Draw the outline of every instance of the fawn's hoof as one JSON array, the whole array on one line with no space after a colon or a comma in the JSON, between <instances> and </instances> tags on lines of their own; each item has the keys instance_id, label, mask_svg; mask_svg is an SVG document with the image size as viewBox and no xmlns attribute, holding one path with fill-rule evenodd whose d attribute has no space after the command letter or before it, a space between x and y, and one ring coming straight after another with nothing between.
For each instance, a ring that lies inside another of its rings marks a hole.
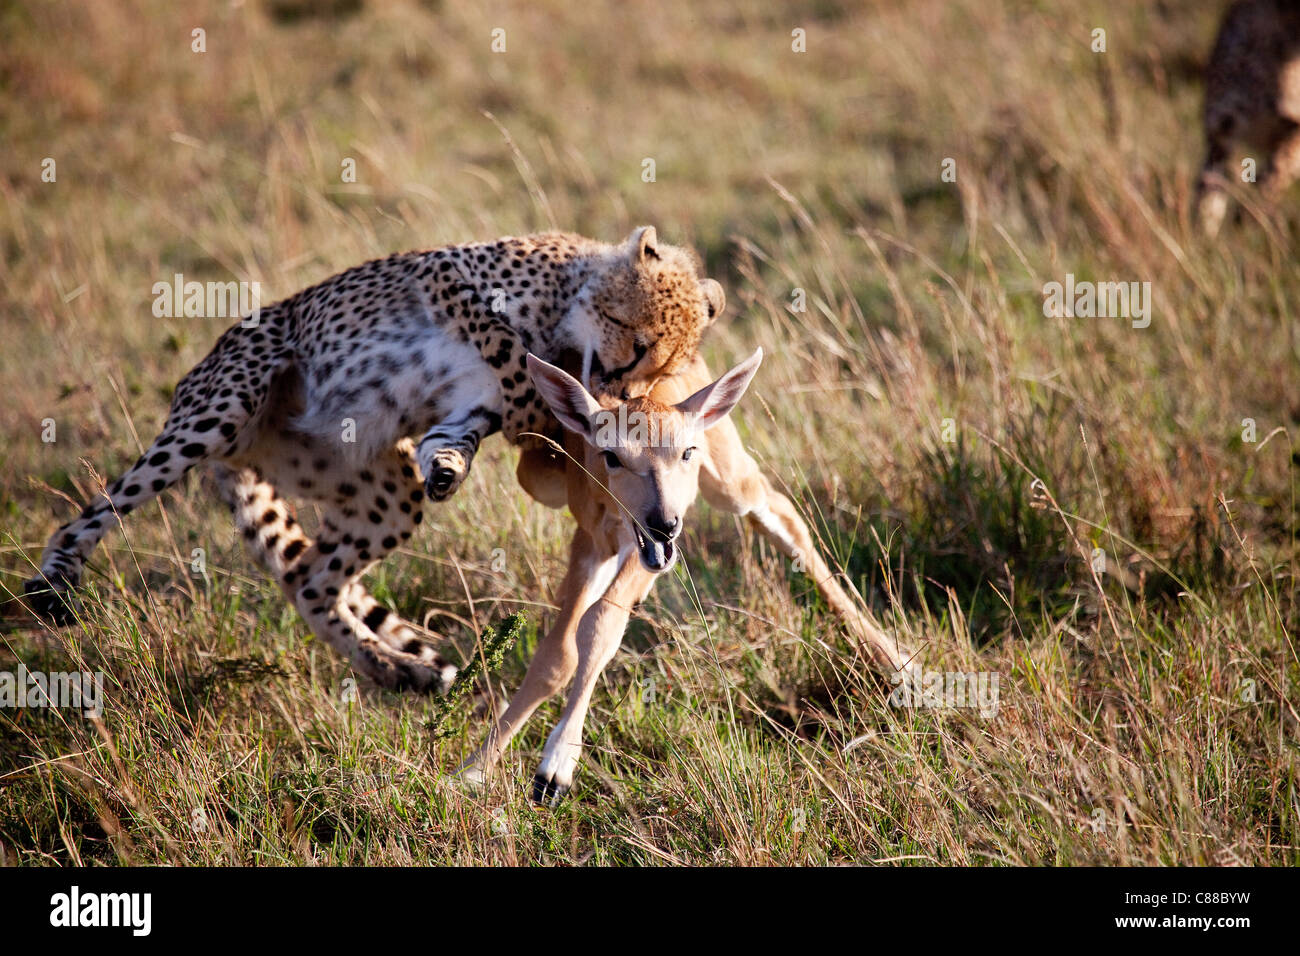
<instances>
[{"instance_id":1,"label":"fawn's hoof","mask_svg":"<svg viewBox=\"0 0 1300 956\"><path fill-rule=\"evenodd\" d=\"M553 778L549 778L540 773L534 774L531 799L535 805L552 808L557 806L570 789L570 785L558 783Z\"/></svg>"}]
</instances>

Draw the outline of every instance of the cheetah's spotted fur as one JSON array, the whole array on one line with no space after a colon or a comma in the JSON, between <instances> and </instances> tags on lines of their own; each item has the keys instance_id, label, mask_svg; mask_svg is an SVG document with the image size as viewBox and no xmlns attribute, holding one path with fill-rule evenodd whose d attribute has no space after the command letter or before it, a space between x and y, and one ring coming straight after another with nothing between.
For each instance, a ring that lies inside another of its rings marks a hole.
<instances>
[{"instance_id":1,"label":"cheetah's spotted fur","mask_svg":"<svg viewBox=\"0 0 1300 956\"><path fill-rule=\"evenodd\" d=\"M233 326L177 386L164 430L144 455L76 518L54 533L26 593L35 611L66 621L72 610L67 592L79 583L86 559L116 520L151 499L200 462L209 461L244 537L316 634L349 659L355 668L385 687L439 690L455 671L404 622L368 595L358 579L414 533L426 495L442 501L460 487L482 438L501 429L513 443L556 428L526 374L526 353L569 365L598 390L612 393L672 371L693 357L702 331L724 306L721 286L699 276L696 260L684 250L658 243L653 228L643 227L617 246L558 232L400 254L355 267L260 311L256 324ZM282 494L320 502L326 510L314 541L291 515Z\"/></svg>"}]
</instances>

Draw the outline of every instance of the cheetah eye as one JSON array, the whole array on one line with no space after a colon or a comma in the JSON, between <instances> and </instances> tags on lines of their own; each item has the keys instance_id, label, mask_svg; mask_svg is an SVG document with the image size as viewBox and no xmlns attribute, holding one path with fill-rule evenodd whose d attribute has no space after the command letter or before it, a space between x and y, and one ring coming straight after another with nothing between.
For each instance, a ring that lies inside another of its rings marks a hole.
<instances>
[{"instance_id":1,"label":"cheetah eye","mask_svg":"<svg viewBox=\"0 0 1300 956\"><path fill-rule=\"evenodd\" d=\"M610 470L615 470L622 467L622 462L613 451L607 450L603 452L603 456L606 467Z\"/></svg>"},{"instance_id":2,"label":"cheetah eye","mask_svg":"<svg viewBox=\"0 0 1300 956\"><path fill-rule=\"evenodd\" d=\"M689 461L696 449L693 445L693 447L688 448L683 452L681 460L684 462Z\"/></svg>"}]
</instances>

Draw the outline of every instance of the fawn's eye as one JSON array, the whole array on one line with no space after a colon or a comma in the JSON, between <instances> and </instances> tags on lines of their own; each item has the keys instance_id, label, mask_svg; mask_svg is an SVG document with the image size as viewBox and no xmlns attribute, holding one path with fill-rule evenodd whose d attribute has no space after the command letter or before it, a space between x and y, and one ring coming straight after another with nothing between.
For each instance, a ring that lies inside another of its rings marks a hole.
<instances>
[{"instance_id":1,"label":"fawn's eye","mask_svg":"<svg viewBox=\"0 0 1300 956\"><path fill-rule=\"evenodd\" d=\"M682 462L689 461L696 449L695 447L690 447L685 450L682 455Z\"/></svg>"},{"instance_id":2,"label":"fawn's eye","mask_svg":"<svg viewBox=\"0 0 1300 956\"><path fill-rule=\"evenodd\" d=\"M606 450L603 453L604 462L608 470L614 470L622 467L622 462L614 452Z\"/></svg>"}]
</instances>

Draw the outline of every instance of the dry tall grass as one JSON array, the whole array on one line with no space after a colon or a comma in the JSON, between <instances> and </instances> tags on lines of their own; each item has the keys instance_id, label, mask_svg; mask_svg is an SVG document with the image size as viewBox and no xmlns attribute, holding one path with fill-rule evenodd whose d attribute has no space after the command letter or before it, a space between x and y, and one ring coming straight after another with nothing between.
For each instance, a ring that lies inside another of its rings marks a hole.
<instances>
[{"instance_id":1,"label":"dry tall grass","mask_svg":"<svg viewBox=\"0 0 1300 956\"><path fill-rule=\"evenodd\" d=\"M557 226L612 240L643 221L699 251L729 292L728 320L706 343L716 367L761 343L770 356L738 415L748 443L801 504L878 615L924 652L925 669L998 673L998 714L889 707L889 684L865 673L798 573L733 520L700 508L691 516L683 567L659 586L606 675L587 726L590 748L572 798L556 813L530 809L525 784L557 703L535 717L488 792L467 797L441 782L486 730L482 716L458 712L458 733L430 738L431 701L362 689L357 704L341 700L347 668L315 642L240 548L224 511L195 483L132 517L95 557L83 628L16 627L0 636L0 669L103 669L110 697L102 722L38 710L0 710L0 848L5 860L35 863L770 863L1297 864L1296 628L1297 224L1245 221L1208 246L1187 219L1200 151L1198 69L1214 35L1214 5L985 2L642 4L333 3L324 17L293 0L190 6L140 2L1 4L0 301L2 589L18 591L52 528L137 455L162 421L171 384L212 346L222 322L152 317L152 284L172 277L259 280L274 298L377 254ZM453 504L431 510L418 540L373 576L376 594L446 634L468 656L480 626L525 609L533 640L562 571L570 520L531 503L513 483L513 452L493 440ZM1151 327L1118 319L1044 318L1042 287L1066 277L1151 283ZM526 667L522 647L493 682L510 690ZM192 549L206 549L207 576L190 573ZM1094 27L1107 29L1107 53L1089 50ZM340 182L343 159L356 159L358 183ZM57 160L57 183L40 181L43 158ZM190 52L193 28L205 28L207 53ZM792 53L792 29L806 29L807 53ZM957 182L940 181L943 159L956 159ZM490 50L495 27L506 29L506 53Z\"/></svg>"}]
</instances>

